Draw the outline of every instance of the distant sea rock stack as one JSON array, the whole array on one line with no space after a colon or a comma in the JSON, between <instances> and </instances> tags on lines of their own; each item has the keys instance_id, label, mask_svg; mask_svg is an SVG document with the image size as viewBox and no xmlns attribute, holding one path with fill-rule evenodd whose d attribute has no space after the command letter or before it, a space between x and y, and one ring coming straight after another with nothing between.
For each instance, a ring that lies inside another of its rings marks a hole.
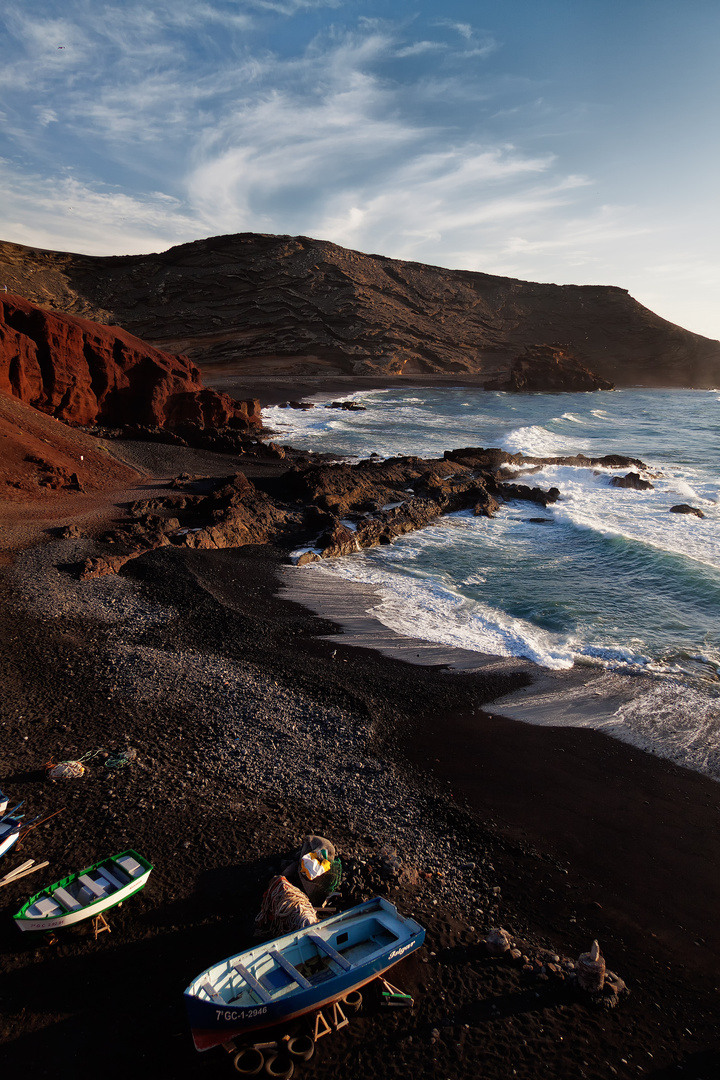
<instances>
[{"instance_id":1,"label":"distant sea rock stack","mask_svg":"<svg viewBox=\"0 0 720 1080\"><path fill-rule=\"evenodd\" d=\"M433 375L471 377L479 383L514 390L582 390L604 385L711 388L720 384L720 344L664 321L617 287L543 284L469 271L447 269L350 251L328 242L309 238L245 233L195 241L157 254L102 258L37 249L0 242L0 279L12 290L46 307L106 323L118 324L164 351L187 354L198 365L233 363L234 373L254 375Z\"/></svg>"},{"instance_id":2,"label":"distant sea rock stack","mask_svg":"<svg viewBox=\"0 0 720 1080\"><path fill-rule=\"evenodd\" d=\"M508 376L486 383L486 389L510 392L586 392L598 390L610 390L614 388L611 382L595 374L567 351L549 346L538 345L526 348L525 353L513 361Z\"/></svg>"},{"instance_id":3,"label":"distant sea rock stack","mask_svg":"<svg viewBox=\"0 0 720 1080\"><path fill-rule=\"evenodd\" d=\"M259 403L252 401L239 402L202 385L200 371L185 357L162 352L119 328L100 325L79 317L48 312L25 299L8 293L0 295L0 391L60 420L77 425L105 424L110 426L132 424L166 428L188 423L211 428L235 427L245 430L260 427L261 418Z\"/></svg>"}]
</instances>

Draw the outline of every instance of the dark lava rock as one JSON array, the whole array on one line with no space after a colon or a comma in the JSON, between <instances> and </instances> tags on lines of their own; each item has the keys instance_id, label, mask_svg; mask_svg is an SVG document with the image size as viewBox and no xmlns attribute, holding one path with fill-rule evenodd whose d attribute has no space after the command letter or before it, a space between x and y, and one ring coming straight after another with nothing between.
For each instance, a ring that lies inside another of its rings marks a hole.
<instances>
[{"instance_id":1,"label":"dark lava rock","mask_svg":"<svg viewBox=\"0 0 720 1080\"><path fill-rule=\"evenodd\" d=\"M654 490L654 485L648 481L641 478L637 472L631 472L622 477L612 477L610 481L610 485L617 488L624 488L638 490Z\"/></svg>"},{"instance_id":2,"label":"dark lava rock","mask_svg":"<svg viewBox=\"0 0 720 1080\"><path fill-rule=\"evenodd\" d=\"M513 361L509 374L486 384L486 389L509 392L582 392L614 389L613 384L590 370L574 355L567 350L547 345L527 346L524 353Z\"/></svg>"},{"instance_id":3,"label":"dark lava rock","mask_svg":"<svg viewBox=\"0 0 720 1080\"><path fill-rule=\"evenodd\" d=\"M699 518L704 518L705 516L703 511L699 508L693 507L688 504L678 504L670 508L670 512L680 514L693 515Z\"/></svg>"}]
</instances>

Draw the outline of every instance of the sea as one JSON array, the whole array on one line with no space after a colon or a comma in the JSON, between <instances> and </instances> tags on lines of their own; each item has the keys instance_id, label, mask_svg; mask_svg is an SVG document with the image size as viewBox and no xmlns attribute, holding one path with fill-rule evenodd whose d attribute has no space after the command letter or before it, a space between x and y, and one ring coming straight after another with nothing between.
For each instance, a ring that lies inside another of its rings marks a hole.
<instances>
[{"instance_id":1,"label":"sea","mask_svg":"<svg viewBox=\"0 0 720 1080\"><path fill-rule=\"evenodd\" d=\"M572 394L512 394L457 387L365 390L344 397L366 407L363 411L327 410L319 396L312 410L267 409L263 416L278 440L312 452L331 452L353 461L371 456L412 455L431 458L458 447L496 447L537 457L620 454L642 459L652 491L613 488L610 477L626 472L594 467L546 466L526 479L529 484L560 489L559 502L544 509L522 501L508 501L492 519L459 512L385 546L308 566L307 571L371 586L376 596L371 615L398 634L500 657L525 658L549 673L591 668L612 680L642 677L631 703L622 705L610 732L720 779L720 391L642 389ZM678 503L701 509L703 517L669 512Z\"/></svg>"}]
</instances>

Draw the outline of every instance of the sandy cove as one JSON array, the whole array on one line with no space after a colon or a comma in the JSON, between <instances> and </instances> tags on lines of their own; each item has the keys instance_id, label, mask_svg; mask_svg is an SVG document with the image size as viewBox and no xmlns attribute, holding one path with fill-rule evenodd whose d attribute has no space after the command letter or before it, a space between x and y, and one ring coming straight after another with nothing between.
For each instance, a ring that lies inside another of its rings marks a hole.
<instances>
[{"instance_id":1,"label":"sandy cove","mask_svg":"<svg viewBox=\"0 0 720 1080\"><path fill-rule=\"evenodd\" d=\"M324 1043L300 1075L329 1077L344 1067L356 1076L536 1077L676 1076L715 1077L720 1060L716 986L720 941L717 925L720 791L716 783L593 732L534 727L488 713L493 698L530 680L531 664L465 672L386 657L374 650L329 640L340 626L286 599L280 554L269 547L204 553L163 549L132 561L119 577L79 583L72 569L91 542L51 539L43 527L117 518L114 500L69 495L47 499L43 516L29 523L16 506L6 554L22 549L2 570L3 787L33 814L67 807L4 863L50 858L49 872L4 889L0 955L4 1067L74 1077L82 1062L102 1060L104 1075L197 1075L231 1067L221 1054L196 1055L184 1023L181 990L206 964L250 943L251 924L267 880L307 830L316 829L335 840L348 869L345 901L370 884L383 848L394 847L405 871L385 884L393 901L428 927L428 947L396 968L396 981L418 996L414 1013L365 1013ZM157 866L144 893L111 915L112 932L94 942L87 926L65 933L56 947L20 936L8 917L30 892L101 855L133 844ZM492 925L504 925L530 954L544 948L573 958L598 936L610 967L625 979L632 993L611 1013L592 1009L561 982L526 977L516 966L486 958L479 942ZM145 490L184 469L227 473L235 466L226 457L137 444L115 447L132 466L150 471ZM138 749L139 764L111 777L98 763L77 783L48 785L41 771L46 760L128 745ZM85 499L80 518L71 499Z\"/></svg>"}]
</instances>

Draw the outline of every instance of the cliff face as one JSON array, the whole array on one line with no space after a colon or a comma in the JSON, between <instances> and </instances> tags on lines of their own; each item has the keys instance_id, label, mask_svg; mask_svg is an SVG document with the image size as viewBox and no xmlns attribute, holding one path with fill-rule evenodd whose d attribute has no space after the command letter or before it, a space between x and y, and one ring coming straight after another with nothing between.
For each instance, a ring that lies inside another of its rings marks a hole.
<instances>
[{"instance_id":1,"label":"cliff face","mask_svg":"<svg viewBox=\"0 0 720 1080\"><path fill-rule=\"evenodd\" d=\"M190 422L201 427L258 426L261 414L255 402L239 402L202 386L200 373L186 358L162 352L117 327L102 326L82 318L49 312L16 295L1 293L0 298L0 391L56 418L79 425L100 424L111 426L129 424L162 427Z\"/></svg>"},{"instance_id":2,"label":"cliff face","mask_svg":"<svg viewBox=\"0 0 720 1080\"><path fill-rule=\"evenodd\" d=\"M711 386L720 383L720 344L666 322L632 299L624 289L602 286L555 286L465 271L456 271L363 254L304 237L240 234L206 239L148 256L95 258L0 243L0 282L43 305L103 322L115 322L165 350L185 352L200 366L229 362L253 375L294 374L468 374L486 376L489 383L541 389L531 375L540 346L560 352L574 382L584 371L620 386Z\"/></svg>"}]
</instances>

